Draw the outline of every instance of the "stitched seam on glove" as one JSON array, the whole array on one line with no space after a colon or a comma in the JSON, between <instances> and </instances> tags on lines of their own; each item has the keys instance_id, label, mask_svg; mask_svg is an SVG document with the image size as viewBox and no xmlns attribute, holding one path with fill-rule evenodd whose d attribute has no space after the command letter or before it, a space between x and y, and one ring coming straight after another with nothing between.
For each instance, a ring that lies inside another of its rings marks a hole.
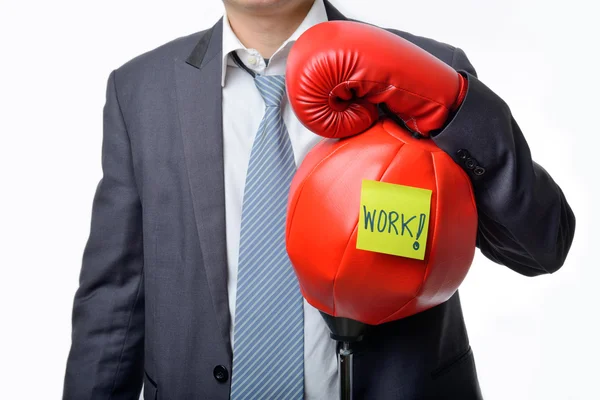
<instances>
[{"instance_id":1,"label":"stitched seam on glove","mask_svg":"<svg viewBox=\"0 0 600 400\"><path fill-rule=\"evenodd\" d=\"M439 105L444 108L450 111L449 106L444 105L444 104L432 99L406 89L384 82L373 81L367 80L349 80L341 83L342 84L352 82L362 83L362 82L374 84L379 84L388 85L387 89L376 92L370 93L369 92L368 96L384 93L385 91L392 90L398 90L415 96ZM332 89L329 94L331 96L333 89Z\"/></svg>"}]
</instances>

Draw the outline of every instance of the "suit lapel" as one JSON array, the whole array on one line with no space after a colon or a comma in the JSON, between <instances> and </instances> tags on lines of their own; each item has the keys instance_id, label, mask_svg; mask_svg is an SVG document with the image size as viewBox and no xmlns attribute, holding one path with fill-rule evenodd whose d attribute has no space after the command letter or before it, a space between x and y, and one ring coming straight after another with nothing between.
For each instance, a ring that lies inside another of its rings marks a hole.
<instances>
[{"instance_id":1,"label":"suit lapel","mask_svg":"<svg viewBox=\"0 0 600 400\"><path fill-rule=\"evenodd\" d=\"M183 138L185 161L188 174L196 224L208 283L220 331L227 344L228 351L231 351L229 336L230 318L227 291L227 269L225 215L224 173L223 158L221 70L222 38L222 19L204 34L186 60L175 59L175 71L180 129Z\"/></svg>"},{"instance_id":2,"label":"suit lapel","mask_svg":"<svg viewBox=\"0 0 600 400\"><path fill-rule=\"evenodd\" d=\"M222 60L222 18L212 28L205 32L185 61L177 57L174 61L180 129L183 138L185 159L194 209L196 225L209 287L220 330L230 352L231 346L229 338L230 316L228 305L225 206L222 117L222 90L221 86ZM347 19L326 0L324 2L329 21Z\"/></svg>"},{"instance_id":3,"label":"suit lapel","mask_svg":"<svg viewBox=\"0 0 600 400\"><path fill-rule=\"evenodd\" d=\"M328 0L324 0L324 4L327 16L329 21L336 20L346 20L347 18L331 4Z\"/></svg>"}]
</instances>

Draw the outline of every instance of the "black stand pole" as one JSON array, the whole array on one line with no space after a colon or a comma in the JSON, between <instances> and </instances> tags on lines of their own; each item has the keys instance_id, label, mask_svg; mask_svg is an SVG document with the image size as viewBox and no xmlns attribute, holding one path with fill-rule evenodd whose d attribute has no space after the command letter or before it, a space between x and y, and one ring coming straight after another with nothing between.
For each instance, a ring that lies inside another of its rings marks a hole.
<instances>
[{"instance_id":1,"label":"black stand pole","mask_svg":"<svg viewBox=\"0 0 600 400\"><path fill-rule=\"evenodd\" d=\"M353 352L351 348L351 342L339 342L340 346L339 345L338 364L338 369L340 377L340 400L353 400Z\"/></svg>"},{"instance_id":2,"label":"black stand pole","mask_svg":"<svg viewBox=\"0 0 600 400\"><path fill-rule=\"evenodd\" d=\"M340 400L353 400L353 353L352 344L361 340L366 330L369 325L348 318L336 317L320 312L331 331L331 338L338 342L338 369L340 380Z\"/></svg>"}]
</instances>

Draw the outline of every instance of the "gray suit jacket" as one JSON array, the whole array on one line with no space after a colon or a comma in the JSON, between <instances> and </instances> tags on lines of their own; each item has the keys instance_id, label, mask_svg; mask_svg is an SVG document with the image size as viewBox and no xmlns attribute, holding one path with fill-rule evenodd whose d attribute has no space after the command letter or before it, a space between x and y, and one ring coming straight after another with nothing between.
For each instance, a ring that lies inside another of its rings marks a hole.
<instances>
[{"instance_id":1,"label":"gray suit jacket","mask_svg":"<svg viewBox=\"0 0 600 400\"><path fill-rule=\"evenodd\" d=\"M72 341L64 385L64 399L137 399L143 382L145 399L229 399L232 352L229 338L221 102L221 52L222 20L213 28L174 40L139 56L112 71L108 79L104 112L102 159L103 175L95 194L90 235L84 253L79 286L74 299ZM392 30L467 75L470 87L463 106L433 140L465 169L473 181L479 212L478 246L485 256L522 274L530 276L554 272L563 264L574 234L575 219L561 191L545 170L532 161L528 146L507 105L477 78L474 69L460 49L428 39ZM355 399L481 399L472 352L463 320L458 293L444 304L411 318L375 327L359 346L355 364ZM327 2L329 19L346 19Z\"/></svg>"}]
</instances>

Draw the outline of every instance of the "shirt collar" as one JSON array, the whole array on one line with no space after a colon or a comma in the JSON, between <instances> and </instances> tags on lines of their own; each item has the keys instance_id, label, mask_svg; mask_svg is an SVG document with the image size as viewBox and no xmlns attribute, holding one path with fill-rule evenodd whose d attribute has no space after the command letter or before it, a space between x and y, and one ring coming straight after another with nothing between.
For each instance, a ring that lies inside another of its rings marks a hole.
<instances>
[{"instance_id":1,"label":"shirt collar","mask_svg":"<svg viewBox=\"0 0 600 400\"><path fill-rule=\"evenodd\" d=\"M283 52L288 52L292 44L308 29L315 25L328 20L326 11L323 0L315 0L309 12L293 34L287 39L273 55L274 56ZM229 59L229 54L234 51L249 51L239 40L233 31L229 23L226 11L223 18L222 52L223 56L222 63L222 79L221 83L223 88L225 85L226 73Z\"/></svg>"}]
</instances>

